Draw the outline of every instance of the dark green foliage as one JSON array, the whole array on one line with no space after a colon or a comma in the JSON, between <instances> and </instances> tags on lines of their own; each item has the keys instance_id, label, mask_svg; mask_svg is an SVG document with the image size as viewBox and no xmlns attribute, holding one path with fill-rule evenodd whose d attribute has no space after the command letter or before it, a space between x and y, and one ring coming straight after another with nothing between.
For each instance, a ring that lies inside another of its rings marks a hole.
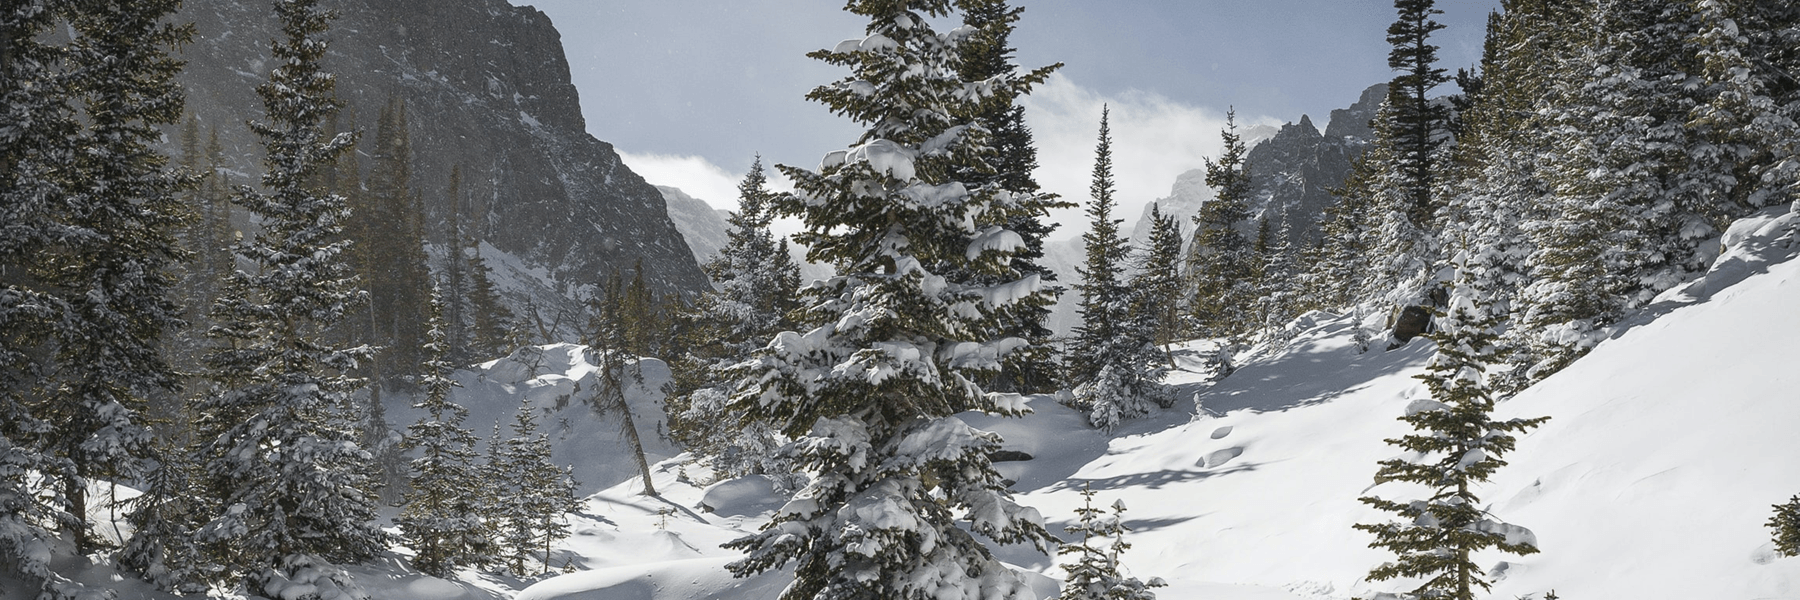
<instances>
[{"instance_id":1,"label":"dark green foliage","mask_svg":"<svg viewBox=\"0 0 1800 600\"><path fill-rule=\"evenodd\" d=\"M1766 524L1771 529L1776 552L1784 556L1800 556L1800 495L1795 495L1788 503L1774 506L1774 514Z\"/></svg>"},{"instance_id":2,"label":"dark green foliage","mask_svg":"<svg viewBox=\"0 0 1800 600\"><path fill-rule=\"evenodd\" d=\"M568 536L570 531L564 516L581 508L569 469L553 464L548 436L538 430L534 408L528 402L521 405L511 430L511 435L502 442L498 434L498 423L494 440L498 451L492 451L485 476L496 488L494 511L501 549L499 559L513 575L520 577L548 573L550 569L550 548L553 543ZM534 562L539 567L535 572L530 568Z\"/></svg>"},{"instance_id":3,"label":"dark green foliage","mask_svg":"<svg viewBox=\"0 0 1800 600\"><path fill-rule=\"evenodd\" d=\"M1435 8L1435 0L1396 0L1397 20L1389 27L1387 39L1392 46L1388 61L1389 67L1400 73L1389 84L1388 99L1383 112L1391 145L1395 149L1390 166L1403 182L1399 194L1406 199L1405 213L1414 229L1429 230L1439 203L1433 194L1435 182L1441 174L1436 149L1446 138L1449 122L1449 107L1433 100L1431 91L1448 80L1444 69L1437 67L1437 47L1429 43L1430 34L1445 27L1431 18L1443 12Z\"/></svg>"},{"instance_id":4,"label":"dark green foliage","mask_svg":"<svg viewBox=\"0 0 1800 600\"><path fill-rule=\"evenodd\" d=\"M1120 556L1132 546L1123 540L1123 535L1129 531L1122 518L1126 508L1123 501L1115 501L1109 516L1104 509L1093 507L1094 491L1085 485L1081 493L1085 504L1076 510L1079 523L1065 527L1067 532L1081 535L1080 543L1065 543L1058 549L1058 555L1074 555L1074 562L1058 565L1067 572L1058 600L1154 600L1156 595L1148 589L1167 585L1158 577L1146 582L1120 572Z\"/></svg>"},{"instance_id":5,"label":"dark green foliage","mask_svg":"<svg viewBox=\"0 0 1800 600\"><path fill-rule=\"evenodd\" d=\"M1237 131L1234 112L1228 112L1227 127L1221 131L1224 152L1218 161L1206 160L1206 184L1215 190L1215 197L1204 204L1194 218L1194 230L1187 261L1190 285L1188 309L1198 333L1208 337L1229 337L1247 332L1253 325L1257 262L1254 249L1238 230L1238 226L1250 217L1248 204L1252 190L1249 166L1245 160L1247 149Z\"/></svg>"},{"instance_id":6,"label":"dark green foliage","mask_svg":"<svg viewBox=\"0 0 1800 600\"><path fill-rule=\"evenodd\" d=\"M350 229L356 271L368 296L367 304L354 313L353 341L377 347L374 362L367 371L379 385L411 387L410 378L418 375L423 356L427 295L432 286L424 252L421 205L412 180L412 152L405 104L396 97L382 109L370 153L373 160Z\"/></svg>"},{"instance_id":7,"label":"dark green foliage","mask_svg":"<svg viewBox=\"0 0 1800 600\"><path fill-rule=\"evenodd\" d=\"M1083 235L1085 261L1077 270L1083 280L1074 287L1081 296L1079 309L1083 322L1075 329L1073 345L1066 353L1066 385L1072 387L1094 379L1103 367L1100 352L1107 341L1115 338L1127 315L1129 290L1125 285L1123 271L1131 249L1120 231L1121 219L1113 218L1115 184L1113 180L1109 109L1103 109L1090 188L1091 202L1085 210L1090 220L1090 230Z\"/></svg>"},{"instance_id":8,"label":"dark green foliage","mask_svg":"<svg viewBox=\"0 0 1800 600\"><path fill-rule=\"evenodd\" d=\"M455 368L444 358L447 350L441 297L432 293L426 359L420 383L425 398L413 406L427 414L408 429L404 448L419 454L410 464L410 486L402 512L395 520L405 544L415 552L414 565L421 571L439 578L450 578L458 567L484 565L495 561L493 539L493 515L485 514L485 500L492 495L483 472L477 465L476 435L462 425L468 411L450 400L451 389L460 385L450 378Z\"/></svg>"},{"instance_id":9,"label":"dark green foliage","mask_svg":"<svg viewBox=\"0 0 1800 600\"><path fill-rule=\"evenodd\" d=\"M1376 536L1369 546L1391 550L1398 559L1371 570L1370 581L1404 578L1419 579L1420 585L1409 593L1416 597L1472 600L1490 585L1471 554L1490 548L1519 555L1537 553L1535 536L1523 528L1501 522L1482 510L1474 486L1488 480L1497 469L1507 464L1502 457L1515 448L1516 436L1542 424L1549 417L1492 420L1494 401L1484 382L1484 373L1495 361L1495 328L1499 322L1491 291L1474 284L1482 279L1473 274L1485 266L1479 257L1459 256L1462 274L1435 331L1428 335L1439 347L1425 374L1417 376L1431 390L1432 400L1414 400L1401 419L1415 427L1415 433L1386 441L1409 454L1380 462L1376 483L1395 481L1430 487L1431 497L1400 502L1373 496L1361 498L1361 502L1396 515L1397 521L1354 526Z\"/></svg>"},{"instance_id":10,"label":"dark green foliage","mask_svg":"<svg viewBox=\"0 0 1800 600\"><path fill-rule=\"evenodd\" d=\"M1133 278L1132 292L1135 296L1132 312L1140 318L1148 319L1152 339L1157 346L1165 346L1181 341L1184 332L1181 300L1183 284L1181 265L1182 253L1181 227L1175 217L1162 215L1159 206L1152 204L1152 230L1147 241L1148 246L1138 259L1137 276Z\"/></svg>"},{"instance_id":11,"label":"dark green foliage","mask_svg":"<svg viewBox=\"0 0 1800 600\"><path fill-rule=\"evenodd\" d=\"M323 122L338 106L331 98L335 78L319 69L328 45L323 40L331 15L309 0L279 0L274 7L283 35L272 44L275 67L259 90L269 120L250 124L267 149L261 191L240 186L233 201L259 218L263 231L234 248L248 266L235 272L214 307L216 350L206 358L219 390L200 405L206 462L204 484L220 508L198 535L210 558L222 566L217 583L244 583L253 594L302 576L347 583L347 577L328 563L363 561L386 549L387 536L375 522L375 501L366 494L369 455L357 446L351 392L358 382L345 375L367 351L330 345L325 336L358 298L350 268L343 260L342 220L349 216L343 198L314 188L318 171L354 143L352 134L324 137Z\"/></svg>"}]
</instances>

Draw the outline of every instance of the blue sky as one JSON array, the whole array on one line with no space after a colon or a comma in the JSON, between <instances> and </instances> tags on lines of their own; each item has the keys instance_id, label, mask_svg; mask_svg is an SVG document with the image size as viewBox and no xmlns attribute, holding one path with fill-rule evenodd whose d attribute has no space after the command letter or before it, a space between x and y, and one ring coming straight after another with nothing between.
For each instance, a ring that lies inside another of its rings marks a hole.
<instances>
[{"instance_id":1,"label":"blue sky","mask_svg":"<svg viewBox=\"0 0 1800 600\"><path fill-rule=\"evenodd\" d=\"M1309 113L1322 128L1331 109L1346 106L1368 85L1389 79L1385 29L1395 16L1391 3L1369 0L1013 0L1027 9L1013 40L1022 66L1066 63L1058 77L1027 101L1028 119L1037 133L1041 156L1040 183L1072 200L1084 200L1100 103L1112 104L1119 196L1128 219L1145 203L1167 194L1176 175L1215 155L1225 108L1235 106L1241 123L1279 124ZM632 166L654 183L677 186L722 208L734 206L733 185L758 151L769 162L811 167L827 152L852 144L860 129L802 97L810 88L841 78L846 72L804 57L804 53L863 35L864 22L834 1L762 0L709 1L511 0L546 11L561 32L591 134L616 146ZM1435 35L1442 65L1453 70L1477 61L1486 17L1499 0L1439 0L1445 30Z\"/></svg>"}]
</instances>

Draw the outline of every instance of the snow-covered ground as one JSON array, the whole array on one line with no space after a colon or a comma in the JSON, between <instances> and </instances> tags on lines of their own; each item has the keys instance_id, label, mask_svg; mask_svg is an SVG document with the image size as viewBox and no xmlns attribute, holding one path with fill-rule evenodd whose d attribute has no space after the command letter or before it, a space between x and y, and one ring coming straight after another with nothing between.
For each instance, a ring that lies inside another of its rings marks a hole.
<instances>
[{"instance_id":1,"label":"snow-covered ground","mask_svg":"<svg viewBox=\"0 0 1800 600\"><path fill-rule=\"evenodd\" d=\"M1488 598L1539 598L1550 589L1567 599L1800 599L1800 558L1776 557L1765 526L1773 506L1800 492L1800 345L1800 246L1789 239L1800 214L1772 210L1735 225L1712 275L1670 293L1574 365L1499 406L1497 418L1551 416L1552 420L1524 437L1492 482L1476 490L1494 517L1534 530L1543 552L1525 557L1479 556L1496 582ZM1363 582L1368 569L1390 558L1350 525L1388 518L1356 501L1367 494L1399 499L1411 491L1398 484L1371 485L1377 461L1399 454L1382 440L1408 432L1398 418L1408 403L1427 394L1416 376L1434 349L1423 339L1393 351L1358 351L1351 318L1316 313L1302 320L1303 331L1281 351L1266 352L1216 384L1206 380L1194 346L1179 351L1178 406L1125 425L1110 438L1088 427L1083 416L1044 397L1032 398L1033 414L1021 419L964 414L970 424L1002 433L1006 448L1030 453L1033 460L998 463L1025 503L1041 510L1056 531L1073 520L1083 486L1098 491L1097 503L1125 501L1132 548L1123 559L1131 574L1168 580L1160 597L1229 600L1341 600L1405 588L1398 582ZM472 409L469 424L485 437L494 422L508 423L522 401L545 413L560 464L573 464L587 499L552 562L576 572L532 582L466 572L456 583L421 576L393 557L354 570L376 598L623 600L773 599L787 582L785 572L734 580L723 566L739 555L719 545L757 529L784 500L766 480L721 481L661 439L661 387L668 371L659 361L643 361L644 382L629 397L650 453L660 497L643 496L614 418L596 415L585 403L595 372L577 345L532 348L461 374L457 400ZM1005 561L1031 571L1039 593L1053 596L1060 573L1052 558L1011 546L997 551ZM128 580L108 584L110 569L71 556L67 568L128 598L166 598ZM389 406L396 427L414 420L404 407Z\"/></svg>"}]
</instances>

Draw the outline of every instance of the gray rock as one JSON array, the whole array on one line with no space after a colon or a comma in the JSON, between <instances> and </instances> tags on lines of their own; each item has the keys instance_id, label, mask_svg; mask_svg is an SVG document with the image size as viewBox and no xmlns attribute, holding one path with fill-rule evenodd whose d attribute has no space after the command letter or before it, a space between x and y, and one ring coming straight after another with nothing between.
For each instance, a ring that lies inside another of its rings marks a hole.
<instances>
[{"instance_id":1,"label":"gray rock","mask_svg":"<svg viewBox=\"0 0 1800 600\"><path fill-rule=\"evenodd\" d=\"M414 151L413 183L424 199L428 236L440 242L449 204L443 193L452 165L462 165L465 194L474 198L463 214L474 214L479 235L493 247L544 273L548 286L564 307L585 288L643 258L648 283L660 293L696 293L709 284L667 214L663 195L622 163L612 146L588 134L557 31L543 12L497 0L326 0L325 5L342 13L333 23L325 68L338 77L337 92L363 134L363 168L379 111L392 95L406 100ZM187 0L181 16L196 24L195 41L181 54L189 63L181 79L189 93L188 106L206 125L218 127L238 183L250 183L261 170L262 149L243 123L263 116L256 90L270 69L269 42L278 34L268 2L260 0Z\"/></svg>"}]
</instances>

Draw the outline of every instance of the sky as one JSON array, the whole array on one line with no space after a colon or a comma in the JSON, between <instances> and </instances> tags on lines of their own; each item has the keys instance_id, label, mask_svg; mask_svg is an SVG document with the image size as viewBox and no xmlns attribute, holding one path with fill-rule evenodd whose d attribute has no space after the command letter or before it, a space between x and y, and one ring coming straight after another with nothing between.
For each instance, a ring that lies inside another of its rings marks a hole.
<instances>
[{"instance_id":1,"label":"sky","mask_svg":"<svg viewBox=\"0 0 1800 600\"><path fill-rule=\"evenodd\" d=\"M1391 3L1377 0L1012 0L1026 10L1012 37L1019 65L1028 68L1063 62L1055 76L1023 101L1040 152L1039 182L1045 189L1085 203L1101 106L1110 105L1120 217L1133 223L1144 204L1167 195L1177 176L1217 156L1226 109L1235 108L1239 125L1291 123L1306 113L1323 128L1332 109L1347 107L1367 86L1390 79L1385 31L1395 14ZM561 33L590 134L616 146L630 167L654 184L675 186L719 208L735 208L737 183L759 152L767 163L815 168L824 154L853 144L862 129L803 97L812 88L843 78L849 71L805 57L805 53L864 36L865 20L841 10L842 1L760 0L510 0L544 10ZM1433 36L1442 66L1453 71L1478 61L1486 16L1499 0L1438 0L1446 28ZM1087 226L1078 208L1050 215L1064 225L1052 238L1078 236Z\"/></svg>"}]
</instances>

